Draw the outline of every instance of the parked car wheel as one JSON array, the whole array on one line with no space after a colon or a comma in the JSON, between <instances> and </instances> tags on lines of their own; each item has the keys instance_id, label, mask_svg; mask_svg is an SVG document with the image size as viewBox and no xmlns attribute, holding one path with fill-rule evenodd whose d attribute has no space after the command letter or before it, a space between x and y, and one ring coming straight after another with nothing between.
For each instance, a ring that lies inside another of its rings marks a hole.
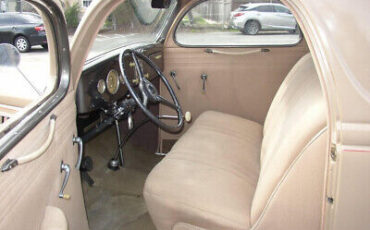
<instances>
[{"instance_id":1,"label":"parked car wheel","mask_svg":"<svg viewBox=\"0 0 370 230\"><path fill-rule=\"evenodd\" d=\"M28 52L30 48L30 43L26 37L22 36L18 36L14 41L14 46L21 52Z\"/></svg>"},{"instance_id":2,"label":"parked car wheel","mask_svg":"<svg viewBox=\"0 0 370 230\"><path fill-rule=\"evenodd\" d=\"M253 35L257 34L258 33L260 29L260 25L258 21L257 21L251 20L253 21L249 21L245 24L243 32L244 34Z\"/></svg>"},{"instance_id":3,"label":"parked car wheel","mask_svg":"<svg viewBox=\"0 0 370 230\"><path fill-rule=\"evenodd\" d=\"M43 48L47 50L48 48L48 44L45 44L41 45Z\"/></svg>"}]
</instances>

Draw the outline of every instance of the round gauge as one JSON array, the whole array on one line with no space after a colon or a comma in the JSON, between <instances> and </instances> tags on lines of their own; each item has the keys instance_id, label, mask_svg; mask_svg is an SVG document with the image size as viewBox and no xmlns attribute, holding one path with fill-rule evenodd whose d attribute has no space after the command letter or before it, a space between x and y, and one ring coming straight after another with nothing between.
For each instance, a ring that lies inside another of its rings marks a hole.
<instances>
[{"instance_id":1,"label":"round gauge","mask_svg":"<svg viewBox=\"0 0 370 230\"><path fill-rule=\"evenodd\" d=\"M102 80L99 80L97 85L97 89L100 94L103 94L104 93L106 89L106 85L104 80L100 79Z\"/></svg>"},{"instance_id":2,"label":"round gauge","mask_svg":"<svg viewBox=\"0 0 370 230\"><path fill-rule=\"evenodd\" d=\"M110 70L107 76L106 81L107 89L110 94L116 94L119 88L119 74L116 70L112 69L113 70Z\"/></svg>"}]
</instances>

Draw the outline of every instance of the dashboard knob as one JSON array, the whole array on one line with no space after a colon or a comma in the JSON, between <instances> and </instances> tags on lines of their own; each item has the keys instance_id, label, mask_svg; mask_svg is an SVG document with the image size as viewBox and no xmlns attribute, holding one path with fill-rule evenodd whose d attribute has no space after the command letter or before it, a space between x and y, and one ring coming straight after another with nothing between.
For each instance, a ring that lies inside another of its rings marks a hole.
<instances>
[{"instance_id":1,"label":"dashboard knob","mask_svg":"<svg viewBox=\"0 0 370 230\"><path fill-rule=\"evenodd\" d=\"M187 111L185 114L185 121L189 123L190 121L191 123L192 116L190 111Z\"/></svg>"}]
</instances>

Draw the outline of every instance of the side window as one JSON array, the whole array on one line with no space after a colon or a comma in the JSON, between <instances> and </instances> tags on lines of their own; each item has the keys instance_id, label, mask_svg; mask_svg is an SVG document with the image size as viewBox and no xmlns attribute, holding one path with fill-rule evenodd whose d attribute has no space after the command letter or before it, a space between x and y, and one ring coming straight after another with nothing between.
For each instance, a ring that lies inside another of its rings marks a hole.
<instances>
[{"instance_id":1,"label":"side window","mask_svg":"<svg viewBox=\"0 0 370 230\"><path fill-rule=\"evenodd\" d=\"M274 12L273 6L271 5L262 5L264 6L260 6L256 8L257 11L262 12Z\"/></svg>"},{"instance_id":2,"label":"side window","mask_svg":"<svg viewBox=\"0 0 370 230\"><path fill-rule=\"evenodd\" d=\"M12 21L12 17L10 15L6 15L0 14L0 26L2 26L11 25Z\"/></svg>"},{"instance_id":3,"label":"side window","mask_svg":"<svg viewBox=\"0 0 370 230\"><path fill-rule=\"evenodd\" d=\"M199 47L203 47L222 46L226 47L233 46L237 47L244 46L288 46L297 44L301 39L301 34L297 23L293 15L277 0L273 3L269 0L257 0L250 4L250 0L232 0L228 1L208 0L196 5L187 12L177 26L174 39L180 46ZM279 11L289 13L289 15L281 15Z\"/></svg>"},{"instance_id":4,"label":"side window","mask_svg":"<svg viewBox=\"0 0 370 230\"><path fill-rule=\"evenodd\" d=\"M15 16L13 22L16 26L17 25L26 24L27 22L23 17L19 16Z\"/></svg>"},{"instance_id":5,"label":"side window","mask_svg":"<svg viewBox=\"0 0 370 230\"><path fill-rule=\"evenodd\" d=\"M282 6L275 5L274 7L276 12L280 13L284 13L291 14L291 12L289 11L290 10Z\"/></svg>"},{"instance_id":6,"label":"side window","mask_svg":"<svg viewBox=\"0 0 370 230\"><path fill-rule=\"evenodd\" d=\"M92 2L92 0L83 0L82 3L83 7L87 8L88 7L89 7Z\"/></svg>"},{"instance_id":7,"label":"side window","mask_svg":"<svg viewBox=\"0 0 370 230\"><path fill-rule=\"evenodd\" d=\"M50 72L50 57L48 49L48 43L44 23L41 17L33 7L25 1L22 5L22 13L16 12L15 5L9 4L7 8L8 12L0 13L0 23L8 22L10 17L14 18L9 27L3 27L0 31L0 121L0 131L9 124L13 118L31 108L39 101L44 98L49 96L49 93L53 91L57 77ZM14 34L14 29L19 32Z\"/></svg>"}]
</instances>

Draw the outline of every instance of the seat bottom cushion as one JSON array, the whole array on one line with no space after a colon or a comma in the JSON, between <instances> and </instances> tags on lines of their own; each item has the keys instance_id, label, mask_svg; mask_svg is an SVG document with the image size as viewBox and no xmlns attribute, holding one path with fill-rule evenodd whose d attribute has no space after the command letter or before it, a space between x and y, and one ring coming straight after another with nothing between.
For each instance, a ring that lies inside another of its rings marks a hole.
<instances>
[{"instance_id":1,"label":"seat bottom cushion","mask_svg":"<svg viewBox=\"0 0 370 230\"><path fill-rule=\"evenodd\" d=\"M169 154L152 170L147 179L144 190L144 196L150 214L157 229L164 230L174 229L176 225L186 224L207 229L249 229L250 225L249 219L251 204L258 178L260 164L259 156L262 139L262 125L239 117L217 112L210 111L204 113L196 120L192 126L179 140L174 146Z\"/></svg>"}]
</instances>

